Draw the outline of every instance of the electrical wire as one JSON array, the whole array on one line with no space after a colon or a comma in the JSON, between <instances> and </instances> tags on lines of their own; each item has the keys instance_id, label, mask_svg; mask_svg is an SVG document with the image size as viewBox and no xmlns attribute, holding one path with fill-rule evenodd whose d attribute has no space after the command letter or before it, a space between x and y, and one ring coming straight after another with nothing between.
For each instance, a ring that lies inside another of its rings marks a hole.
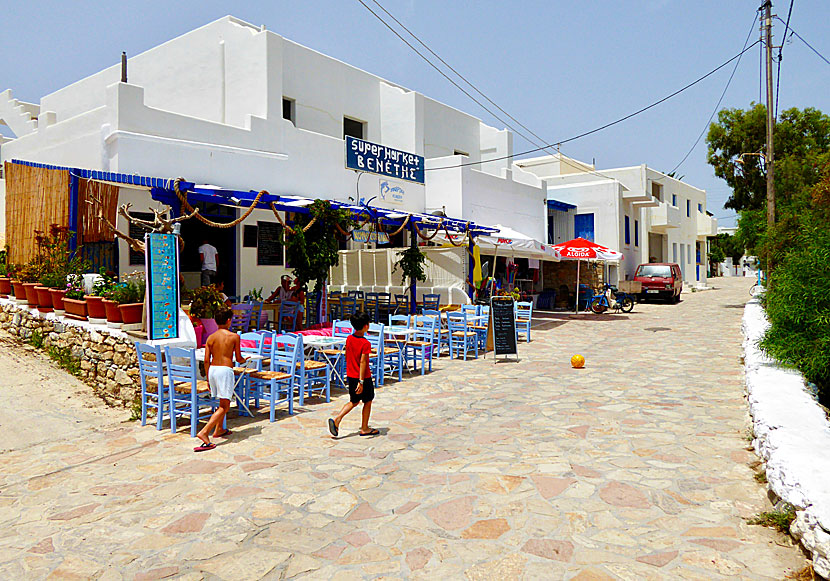
<instances>
[{"instance_id":1,"label":"electrical wire","mask_svg":"<svg viewBox=\"0 0 830 581\"><path fill-rule=\"evenodd\" d=\"M694 150L706 132L714 117L717 113L722 102L733 79L740 64L741 60L740 55L724 88L719 98L715 107L705 125L692 146L686 154L681 160L668 174L673 174L685 162ZM745 50L753 31L758 18L758 13L756 12L748 34L744 43L743 48Z\"/></svg>"},{"instance_id":2,"label":"electrical wire","mask_svg":"<svg viewBox=\"0 0 830 581\"><path fill-rule=\"evenodd\" d=\"M783 48L786 41L788 29L794 3L794 0L791 0L788 12L784 31L778 53L778 59L776 77L775 104L775 113L774 118L777 119L778 115L779 97L780 77L781 63L783 56Z\"/></svg>"},{"instance_id":3,"label":"electrical wire","mask_svg":"<svg viewBox=\"0 0 830 581\"><path fill-rule=\"evenodd\" d=\"M681 93L704 80L740 57L741 55L754 48L760 41L760 39L738 54L732 57L714 69L683 87L664 97L636 111L625 116L596 128L568 138L560 141L556 141L548 145L541 147L514 154L486 160L486 162L497 161L514 158L519 156L537 152L558 145L570 142L598 132L620 123L653 108L662 103ZM470 162L451 166L446 166L427 168L424 171L433 171L445 169L449 169L472 165L476 165L483 162Z\"/></svg>"},{"instance_id":4,"label":"electrical wire","mask_svg":"<svg viewBox=\"0 0 830 581\"><path fill-rule=\"evenodd\" d=\"M816 49L811 45L800 35L791 27L789 27L789 30L827 64L830 65L830 61L825 57ZM781 20L778 16L774 17L781 21Z\"/></svg>"},{"instance_id":5,"label":"electrical wire","mask_svg":"<svg viewBox=\"0 0 830 581\"><path fill-rule=\"evenodd\" d=\"M425 55L421 52L406 39L380 15L376 12L362 0L358 0L369 12L428 64L463 93L495 118L524 139L529 143L538 147L530 151L535 152L545 150L551 151L554 155L559 154L559 160L570 166L606 179L614 179L594 170L587 170L583 167L575 165L562 156L559 152L553 149L556 144L545 144L545 140L537 135L495 103L481 91L431 49L397 19L376 0L371 0L419 43L423 46L442 63L489 102L511 119L531 133L537 140L531 138L498 115L471 94L443 71ZM452 167L460 167L468 165L473 165L512 158L521 153L510 156L461 164ZM432 169L446 169L444 168L428 168L424 171Z\"/></svg>"}]
</instances>

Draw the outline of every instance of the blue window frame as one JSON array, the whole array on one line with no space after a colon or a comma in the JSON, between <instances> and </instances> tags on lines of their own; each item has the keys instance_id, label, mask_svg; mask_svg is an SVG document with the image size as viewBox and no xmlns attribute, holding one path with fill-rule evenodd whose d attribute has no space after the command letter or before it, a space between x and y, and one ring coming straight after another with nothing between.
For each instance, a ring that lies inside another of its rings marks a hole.
<instances>
[{"instance_id":1,"label":"blue window frame","mask_svg":"<svg viewBox=\"0 0 830 581\"><path fill-rule=\"evenodd\" d=\"M580 237L593 242L594 240L594 213L586 213L584 214L576 214L574 217L574 229L576 237Z\"/></svg>"},{"instance_id":2,"label":"blue window frame","mask_svg":"<svg viewBox=\"0 0 830 581\"><path fill-rule=\"evenodd\" d=\"M638 220L634 220L634 244L635 246L639 246L639 224Z\"/></svg>"},{"instance_id":3,"label":"blue window frame","mask_svg":"<svg viewBox=\"0 0 830 581\"><path fill-rule=\"evenodd\" d=\"M691 202L687 198L686 203L687 217L690 217L691 213Z\"/></svg>"},{"instance_id":4,"label":"blue window frame","mask_svg":"<svg viewBox=\"0 0 830 581\"><path fill-rule=\"evenodd\" d=\"M672 194L672 206L678 207L677 206L677 196L676 194Z\"/></svg>"},{"instance_id":5,"label":"blue window frame","mask_svg":"<svg viewBox=\"0 0 830 581\"><path fill-rule=\"evenodd\" d=\"M625 216L624 221L625 229L624 227L625 233L625 244L628 245L630 244L630 232L629 223L630 221L628 216Z\"/></svg>"}]
</instances>

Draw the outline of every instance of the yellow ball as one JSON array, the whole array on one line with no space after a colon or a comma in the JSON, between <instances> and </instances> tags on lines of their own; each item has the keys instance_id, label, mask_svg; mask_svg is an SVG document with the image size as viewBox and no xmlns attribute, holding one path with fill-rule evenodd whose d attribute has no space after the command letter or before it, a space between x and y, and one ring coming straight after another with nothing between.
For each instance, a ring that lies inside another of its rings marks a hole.
<instances>
[{"instance_id":1,"label":"yellow ball","mask_svg":"<svg viewBox=\"0 0 830 581\"><path fill-rule=\"evenodd\" d=\"M585 364L585 359L581 354L577 354L572 356L571 361L571 365L575 368L582 368Z\"/></svg>"}]
</instances>

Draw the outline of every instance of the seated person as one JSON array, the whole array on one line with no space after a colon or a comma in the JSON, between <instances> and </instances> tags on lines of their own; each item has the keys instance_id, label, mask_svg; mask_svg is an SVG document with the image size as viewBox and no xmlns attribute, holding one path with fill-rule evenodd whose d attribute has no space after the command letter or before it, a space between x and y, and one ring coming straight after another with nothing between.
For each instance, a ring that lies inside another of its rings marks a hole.
<instances>
[{"instance_id":1,"label":"seated person","mask_svg":"<svg viewBox=\"0 0 830 581\"><path fill-rule=\"evenodd\" d=\"M291 284L291 276L286 274L281 277L281 283L265 301L266 303L278 302L280 303L286 300L292 300L293 290L290 286Z\"/></svg>"},{"instance_id":2,"label":"seated person","mask_svg":"<svg viewBox=\"0 0 830 581\"><path fill-rule=\"evenodd\" d=\"M294 278L294 284L291 288L292 294L291 300L298 302L297 324L295 330L302 330L304 317L306 293L307 289L306 285L302 284L298 278Z\"/></svg>"},{"instance_id":3,"label":"seated person","mask_svg":"<svg viewBox=\"0 0 830 581\"><path fill-rule=\"evenodd\" d=\"M220 278L217 281L214 286L221 296L223 301L226 306L230 307L232 306L232 302L224 292L224 280Z\"/></svg>"}]
</instances>

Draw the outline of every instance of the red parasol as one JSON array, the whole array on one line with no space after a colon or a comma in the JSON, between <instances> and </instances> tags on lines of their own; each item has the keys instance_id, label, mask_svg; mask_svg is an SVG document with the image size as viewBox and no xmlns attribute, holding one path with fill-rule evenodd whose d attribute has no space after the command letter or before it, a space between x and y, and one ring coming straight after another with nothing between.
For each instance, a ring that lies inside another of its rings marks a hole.
<instances>
[{"instance_id":1,"label":"red parasol","mask_svg":"<svg viewBox=\"0 0 830 581\"><path fill-rule=\"evenodd\" d=\"M579 268L581 260L601 259L602 260L623 260L623 253L613 250L583 238L575 238L575 239L559 244L550 247L556 256L565 260L577 260L577 269L576 292L575 309L578 313L579 287Z\"/></svg>"}]
</instances>

